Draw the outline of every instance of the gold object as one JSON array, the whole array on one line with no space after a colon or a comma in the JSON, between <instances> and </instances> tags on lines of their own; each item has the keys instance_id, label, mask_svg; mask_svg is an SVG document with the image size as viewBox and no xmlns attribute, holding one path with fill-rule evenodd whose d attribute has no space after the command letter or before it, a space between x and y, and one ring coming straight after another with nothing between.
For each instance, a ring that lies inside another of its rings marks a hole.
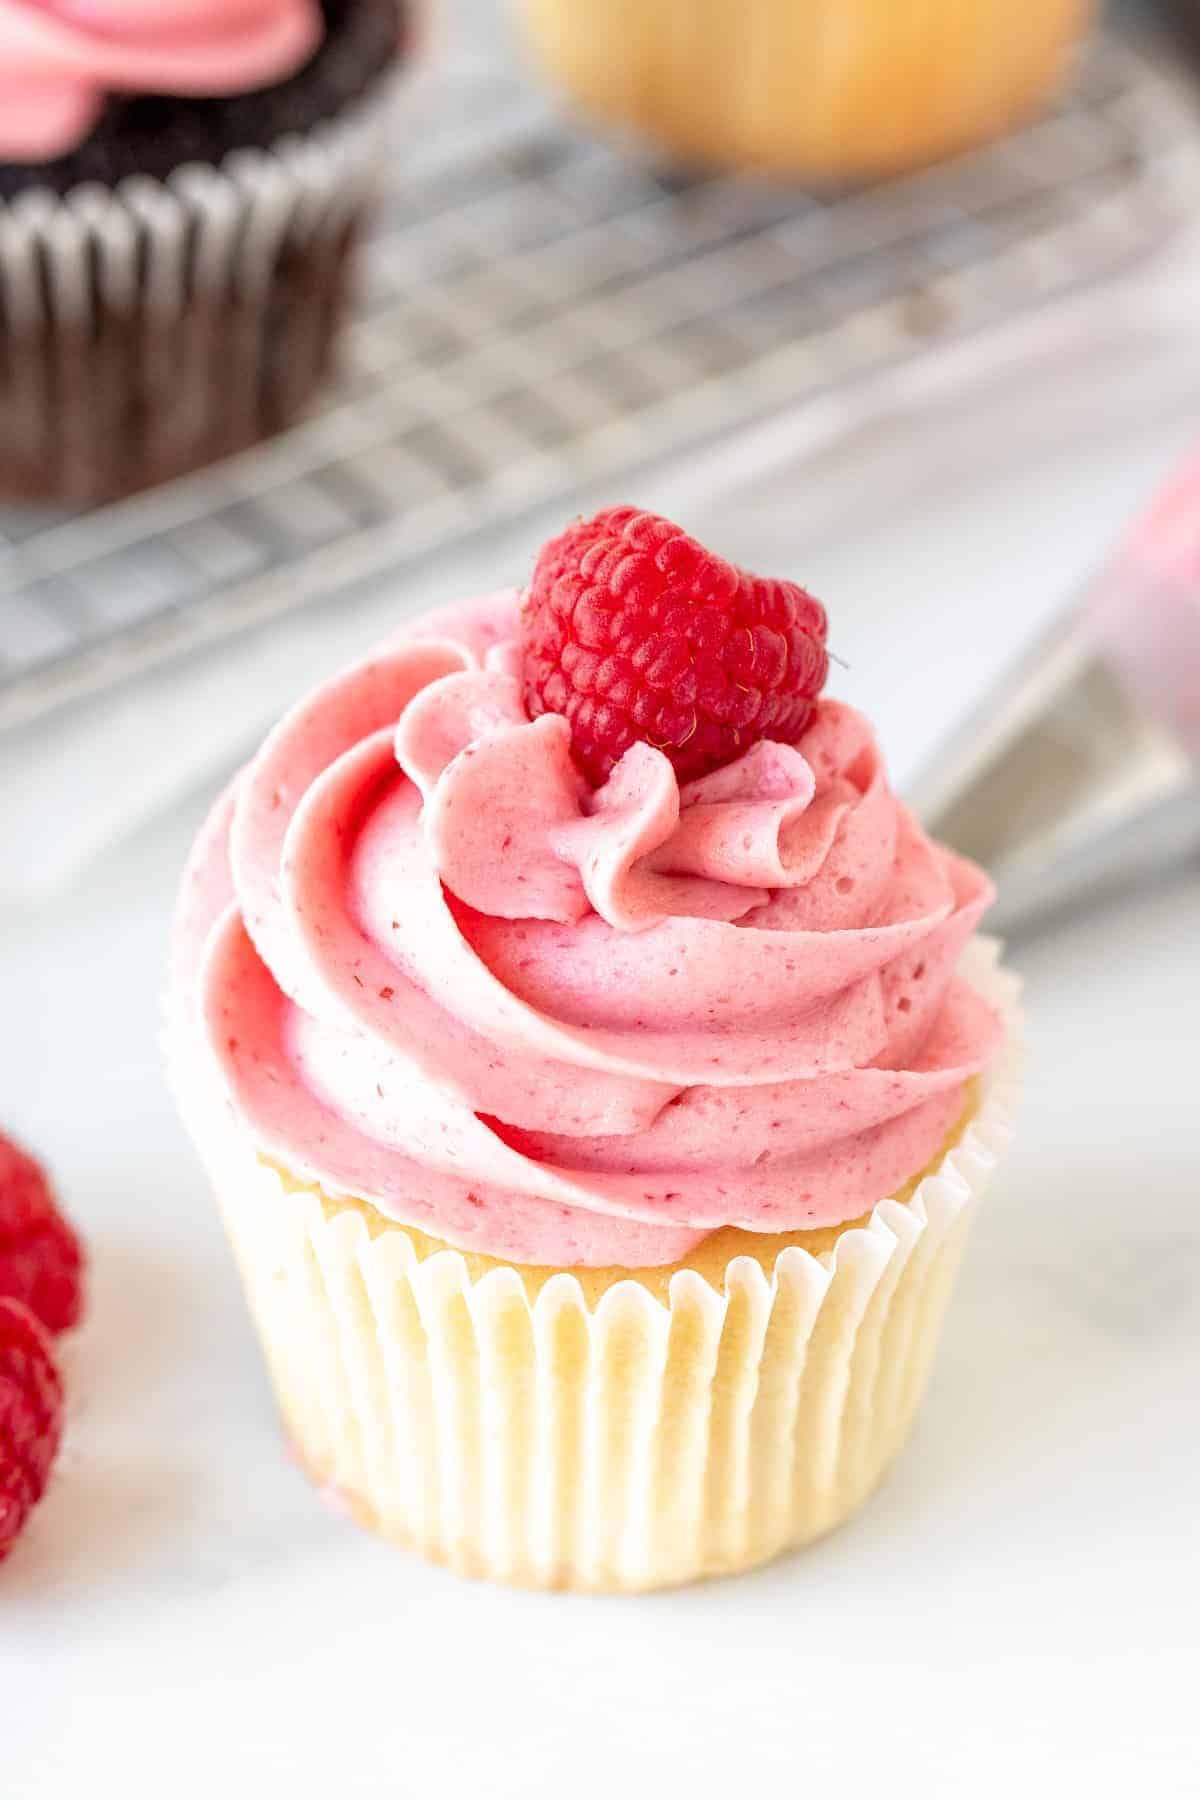
<instances>
[{"instance_id":1,"label":"gold object","mask_svg":"<svg viewBox=\"0 0 1200 1800\"><path fill-rule=\"evenodd\" d=\"M1052 98L1067 76L1071 55L1092 10L1088 0L758 0L518 0L534 61L587 115L602 124L631 130L689 163L747 168L808 179L872 178L946 158L1002 134Z\"/></svg>"}]
</instances>

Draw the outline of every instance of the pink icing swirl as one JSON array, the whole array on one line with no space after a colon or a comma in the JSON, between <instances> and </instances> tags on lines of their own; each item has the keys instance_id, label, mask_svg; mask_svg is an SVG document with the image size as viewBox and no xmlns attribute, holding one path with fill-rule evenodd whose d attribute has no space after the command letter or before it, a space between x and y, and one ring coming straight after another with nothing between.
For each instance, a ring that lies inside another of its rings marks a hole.
<instances>
[{"instance_id":1,"label":"pink icing swirl","mask_svg":"<svg viewBox=\"0 0 1200 1800\"><path fill-rule=\"evenodd\" d=\"M109 92L211 96L248 92L282 79L300 67L321 42L322 22L317 0L0 0L0 160L38 162L73 150L91 131Z\"/></svg>"},{"instance_id":2,"label":"pink icing swirl","mask_svg":"<svg viewBox=\"0 0 1200 1800\"><path fill-rule=\"evenodd\" d=\"M899 1188L935 1155L962 1109L965 1085L996 1050L1000 1023L955 969L992 893L984 874L929 841L890 791L870 729L851 708L826 699L798 749L762 742L733 765L681 787L661 752L635 744L602 789L591 791L571 760L565 720L526 717L514 673L518 596L508 592L438 615L323 687L281 722L218 808L192 856L176 928L175 983L186 1027L219 1069L226 1093L260 1150L296 1172L459 1245L525 1264L637 1266L673 1263L721 1225L772 1233L849 1220Z\"/></svg>"}]
</instances>

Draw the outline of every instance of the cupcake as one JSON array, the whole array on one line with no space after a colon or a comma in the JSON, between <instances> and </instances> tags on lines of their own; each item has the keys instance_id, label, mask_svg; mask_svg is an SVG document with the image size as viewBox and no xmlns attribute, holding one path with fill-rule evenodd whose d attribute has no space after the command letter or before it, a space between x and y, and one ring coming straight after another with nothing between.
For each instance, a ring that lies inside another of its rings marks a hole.
<instances>
[{"instance_id":1,"label":"cupcake","mask_svg":"<svg viewBox=\"0 0 1200 1800\"><path fill-rule=\"evenodd\" d=\"M388 81L408 37L406 0L46 0L0 0L0 491L11 497L84 503L116 498L248 446L295 418L326 371L379 156Z\"/></svg>"},{"instance_id":2,"label":"cupcake","mask_svg":"<svg viewBox=\"0 0 1200 1800\"><path fill-rule=\"evenodd\" d=\"M635 1591L743 1569L831 1530L867 1498L902 1445L921 1395L968 1224L1009 1128L1014 988L976 928L993 895L983 872L930 842L892 793L868 723L826 695L825 613L799 586L743 574L665 521L626 507L574 525L542 552L529 585L436 613L323 685L286 716L215 808L189 860L174 933L167 1034L171 1081L222 1208L292 1444L315 1480L386 1536L464 1573L537 1586Z\"/></svg>"},{"instance_id":3,"label":"cupcake","mask_svg":"<svg viewBox=\"0 0 1200 1800\"><path fill-rule=\"evenodd\" d=\"M886 0L650 0L634 8L619 0L520 0L533 60L586 114L606 125L630 130L687 162L822 179L875 177L943 158L1001 134L1051 97L1063 82L1090 0L1051 0L1019 7L1006 0L933 0L919 7Z\"/></svg>"}]
</instances>

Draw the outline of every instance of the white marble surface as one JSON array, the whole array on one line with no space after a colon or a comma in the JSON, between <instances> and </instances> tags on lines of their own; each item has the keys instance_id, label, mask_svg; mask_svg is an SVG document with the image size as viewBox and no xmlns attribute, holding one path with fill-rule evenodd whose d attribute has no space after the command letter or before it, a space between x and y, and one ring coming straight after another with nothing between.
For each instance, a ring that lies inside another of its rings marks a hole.
<instances>
[{"instance_id":1,"label":"white marble surface","mask_svg":"<svg viewBox=\"0 0 1200 1800\"><path fill-rule=\"evenodd\" d=\"M514 1594L464 1585L382 1546L326 1511L285 1459L218 1225L160 1087L153 1041L158 957L174 870L196 809L97 870L85 892L3 932L3 1112L49 1155L94 1248L92 1321L73 1362L78 1399L69 1462L32 1532L0 1576L0 1791L14 1800L58 1800L113 1779L127 1796L273 1793L427 1795L656 1794L689 1773L701 1794L725 1794L748 1765L781 1791L874 1792L992 1795L1011 1790L1180 1795L1195 1793L1196 1503L1200 1482L1195 1403L1200 1346L1194 1019L1200 1014L1199 876L1024 948L1033 1050L1019 1144L979 1225L920 1429L890 1481L861 1519L813 1551L746 1579L655 1599L610 1601Z\"/></svg>"},{"instance_id":2,"label":"white marble surface","mask_svg":"<svg viewBox=\"0 0 1200 1800\"><path fill-rule=\"evenodd\" d=\"M918 1434L885 1489L858 1522L807 1554L740 1581L639 1601L551 1599L458 1585L331 1518L284 1458L258 1360L214 1215L161 1086L155 1042L158 977L175 873L203 805L199 796L100 864L70 894L0 918L0 1119L47 1155L94 1251L91 1321L73 1360L75 1407L68 1462L28 1538L0 1574L0 1793L15 1800L55 1800L109 1787L128 1795L538 1796L728 1792L736 1786L831 1793L1182 1795L1196 1792L1200 1317L1200 1128L1196 1105L1200 872L1022 948L1031 1020L1030 1088L1018 1145L980 1222ZM910 768L976 678L1089 566L1125 511L1187 442L1200 415L1200 357L1192 340L1146 333L1117 352L1102 343L979 391L891 416L780 478L719 471L703 508L725 547L805 570L828 598L852 669L839 685L879 713L899 766Z\"/></svg>"}]
</instances>

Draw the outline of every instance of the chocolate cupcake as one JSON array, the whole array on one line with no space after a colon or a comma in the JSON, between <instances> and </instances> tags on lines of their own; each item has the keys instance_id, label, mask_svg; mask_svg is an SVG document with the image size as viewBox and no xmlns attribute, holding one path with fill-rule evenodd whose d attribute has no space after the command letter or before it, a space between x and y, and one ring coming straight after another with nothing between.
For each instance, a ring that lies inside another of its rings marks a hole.
<instances>
[{"instance_id":1,"label":"chocolate cupcake","mask_svg":"<svg viewBox=\"0 0 1200 1800\"><path fill-rule=\"evenodd\" d=\"M120 497L247 447L293 421L327 370L380 154L390 75L410 46L409 0L179 0L167 10L156 0L0 0L0 492L20 498L89 503Z\"/></svg>"}]
</instances>

